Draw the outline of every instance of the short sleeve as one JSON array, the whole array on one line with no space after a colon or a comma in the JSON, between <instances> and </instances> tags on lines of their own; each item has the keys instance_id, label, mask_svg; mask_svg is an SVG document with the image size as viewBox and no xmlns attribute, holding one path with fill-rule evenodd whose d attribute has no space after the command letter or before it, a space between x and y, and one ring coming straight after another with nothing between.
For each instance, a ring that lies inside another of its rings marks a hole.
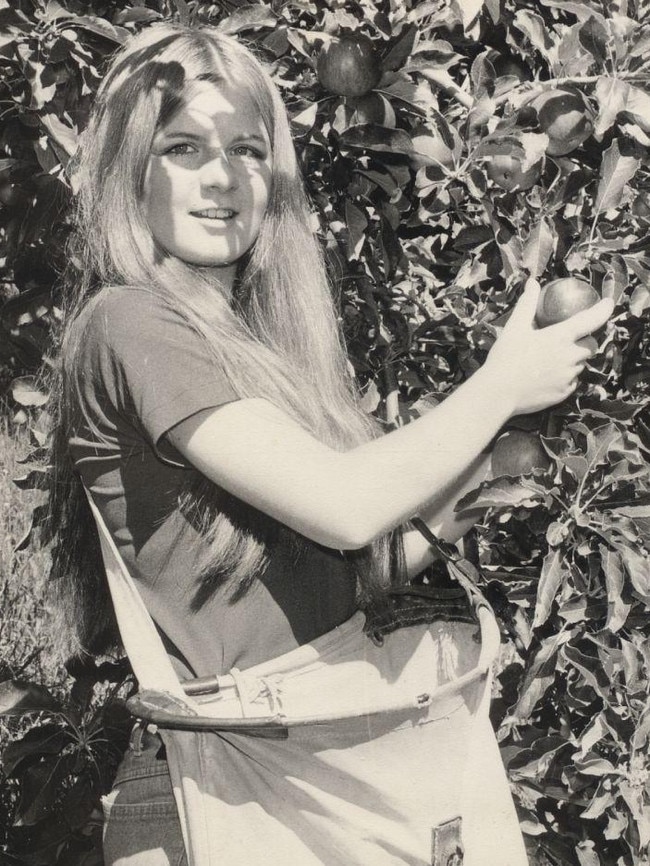
<instances>
[{"instance_id":1,"label":"short sleeve","mask_svg":"<svg viewBox=\"0 0 650 866\"><path fill-rule=\"evenodd\" d=\"M166 432L185 419L204 409L217 407L240 398L220 365L207 348L204 338L193 329L178 312L152 292L140 289L121 287L102 289L83 327L81 362L86 369L84 379L105 395L117 412L141 432L165 460L177 452L160 441Z\"/></svg>"}]
</instances>

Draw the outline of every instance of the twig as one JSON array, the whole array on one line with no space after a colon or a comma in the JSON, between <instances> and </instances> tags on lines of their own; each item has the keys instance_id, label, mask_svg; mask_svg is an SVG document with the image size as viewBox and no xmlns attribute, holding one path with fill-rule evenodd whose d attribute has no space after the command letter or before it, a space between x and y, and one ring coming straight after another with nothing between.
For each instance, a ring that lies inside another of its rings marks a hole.
<instances>
[{"instance_id":1,"label":"twig","mask_svg":"<svg viewBox=\"0 0 650 866\"><path fill-rule=\"evenodd\" d=\"M513 91L523 91L537 87L545 89L560 87L569 84L595 84L602 78L609 78L627 81L638 81L650 83L650 74L620 73L615 76L609 75L577 76L560 77L542 81L526 82L501 95L495 99L495 105L499 106L507 102ZM474 104L474 98L460 87L444 69L416 69L420 74L456 99L461 104L467 108L471 108Z\"/></svg>"},{"instance_id":2,"label":"twig","mask_svg":"<svg viewBox=\"0 0 650 866\"><path fill-rule=\"evenodd\" d=\"M436 84L439 88L453 96L456 100L467 108L471 108L474 103L474 99L467 93L454 81L446 70L438 69L416 69L416 71L423 75L426 79Z\"/></svg>"},{"instance_id":3,"label":"twig","mask_svg":"<svg viewBox=\"0 0 650 866\"><path fill-rule=\"evenodd\" d=\"M542 81L526 82L514 88L514 90L523 91L537 87L542 87L543 89L560 87L569 84L594 84L603 78L609 78L630 81L639 81L650 82L650 74L620 73L614 76L610 75L578 76L573 76L561 77ZM500 105L508 101L511 95L512 91L498 96L495 101L496 105Z\"/></svg>"}]
</instances>

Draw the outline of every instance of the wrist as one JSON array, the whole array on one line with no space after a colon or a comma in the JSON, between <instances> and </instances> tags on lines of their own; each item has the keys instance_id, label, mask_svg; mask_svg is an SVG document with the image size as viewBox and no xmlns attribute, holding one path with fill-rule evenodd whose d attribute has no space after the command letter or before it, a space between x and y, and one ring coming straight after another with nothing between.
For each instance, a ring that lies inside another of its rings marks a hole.
<instances>
[{"instance_id":1,"label":"wrist","mask_svg":"<svg viewBox=\"0 0 650 866\"><path fill-rule=\"evenodd\" d=\"M502 370L495 364L490 364L489 357L487 362L473 374L468 383L476 393L476 397L482 405L487 406L489 411L501 425L505 423L517 413L517 403L513 387L509 377L503 374Z\"/></svg>"}]
</instances>

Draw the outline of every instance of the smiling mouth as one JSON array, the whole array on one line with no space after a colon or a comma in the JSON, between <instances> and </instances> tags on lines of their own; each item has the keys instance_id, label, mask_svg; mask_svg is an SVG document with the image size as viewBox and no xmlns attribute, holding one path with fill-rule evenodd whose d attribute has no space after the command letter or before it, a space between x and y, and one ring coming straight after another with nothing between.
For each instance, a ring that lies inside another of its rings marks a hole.
<instances>
[{"instance_id":1,"label":"smiling mouth","mask_svg":"<svg viewBox=\"0 0 650 866\"><path fill-rule=\"evenodd\" d=\"M237 215L237 211L227 208L207 208L205 209L191 212L192 216L202 219L222 221L233 219Z\"/></svg>"}]
</instances>

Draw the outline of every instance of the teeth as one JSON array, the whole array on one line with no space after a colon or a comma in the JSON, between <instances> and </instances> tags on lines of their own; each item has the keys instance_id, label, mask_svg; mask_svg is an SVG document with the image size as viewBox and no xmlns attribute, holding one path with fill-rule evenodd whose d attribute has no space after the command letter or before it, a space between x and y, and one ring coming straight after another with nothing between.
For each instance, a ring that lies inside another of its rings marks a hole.
<instances>
[{"instance_id":1,"label":"teeth","mask_svg":"<svg viewBox=\"0 0 650 866\"><path fill-rule=\"evenodd\" d=\"M233 210L224 208L211 208L195 212L197 216L212 219L228 219L234 216L235 212Z\"/></svg>"}]
</instances>

